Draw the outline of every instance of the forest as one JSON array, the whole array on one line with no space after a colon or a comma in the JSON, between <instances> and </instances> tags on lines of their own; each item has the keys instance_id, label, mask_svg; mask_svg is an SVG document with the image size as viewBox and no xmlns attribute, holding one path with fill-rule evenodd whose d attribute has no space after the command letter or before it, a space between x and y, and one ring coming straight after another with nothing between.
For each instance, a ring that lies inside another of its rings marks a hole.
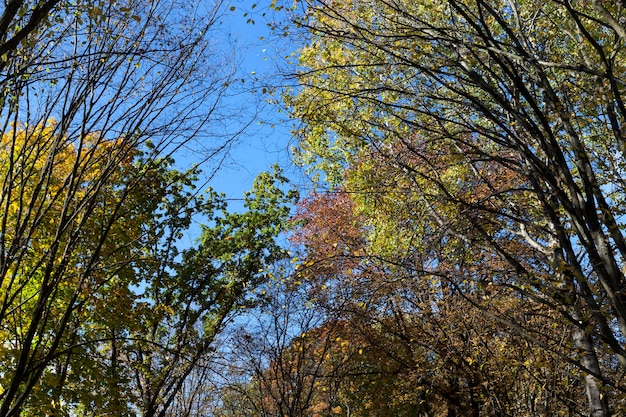
<instances>
[{"instance_id":1,"label":"forest","mask_svg":"<svg viewBox=\"0 0 626 417\"><path fill-rule=\"evenodd\" d=\"M256 3L220 0L3 0L0 6L0 417L248 417L455 417L626 416L626 0L274 0ZM236 200L212 187L237 144L255 140L248 127L258 122L258 109L246 114L232 102L245 89L290 128L289 161L261 171L250 190ZM266 78L243 79L236 49L222 23L227 16L264 28L275 71Z\"/></svg>"}]
</instances>

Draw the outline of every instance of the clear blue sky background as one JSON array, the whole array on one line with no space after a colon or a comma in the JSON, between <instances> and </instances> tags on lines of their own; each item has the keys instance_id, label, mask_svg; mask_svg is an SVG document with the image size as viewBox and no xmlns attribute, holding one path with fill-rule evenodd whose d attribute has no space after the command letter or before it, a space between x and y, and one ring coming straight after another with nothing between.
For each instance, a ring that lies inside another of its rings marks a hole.
<instances>
[{"instance_id":1,"label":"clear blue sky background","mask_svg":"<svg viewBox=\"0 0 626 417\"><path fill-rule=\"evenodd\" d=\"M285 113L278 113L277 107L264 103L269 97L260 91L263 83L271 83L276 81L277 60L293 51L293 46L282 44L277 46L277 40L273 38L267 24L271 19L272 13L269 9L269 1L262 1L252 10L253 1L232 0L220 22L220 30L230 44L234 51L238 69L237 84L233 90L228 102L239 116L233 119L232 129L236 130L242 128L253 119L236 141L224 163L210 184L215 190L226 193L228 198L236 199L241 198L244 192L250 189L257 174L270 169L272 165L277 163L285 169L285 173L297 183L301 183L302 179L298 177L298 170L291 166L288 148L291 141L290 125L285 120ZM237 201L232 201L231 206L237 209L240 205ZM252 91L254 85L258 87L256 93ZM254 24L248 21L253 20Z\"/></svg>"},{"instance_id":2,"label":"clear blue sky background","mask_svg":"<svg viewBox=\"0 0 626 417\"><path fill-rule=\"evenodd\" d=\"M243 131L236 138L224 160L214 158L201 166L204 174L199 181L203 191L207 186L227 195L229 211L243 211L243 194L251 189L255 178L259 173L270 170L274 164L281 165L284 174L302 191L308 182L302 170L291 163L289 148L292 143L291 122L285 120L287 115L278 112L277 106L268 104L269 95L262 93L263 85L274 85L281 80L276 67L284 64L283 58L293 52L296 47L272 36L268 23L272 18L272 12L269 8L269 0L262 1L252 10L253 0L230 0L216 28L216 48L227 55L229 63L233 58L228 54L234 54L237 74L224 101L221 113L225 118L216 121L211 128L217 136L199 136L191 146L176 153L175 160L179 169L184 169L206 157L206 149L210 149L216 143L221 143L234 132ZM193 226L182 242L183 246L192 246L200 234L200 229ZM212 174L219 164L218 169L206 184L208 173ZM202 219L198 217L197 224L203 223Z\"/></svg>"}]
</instances>

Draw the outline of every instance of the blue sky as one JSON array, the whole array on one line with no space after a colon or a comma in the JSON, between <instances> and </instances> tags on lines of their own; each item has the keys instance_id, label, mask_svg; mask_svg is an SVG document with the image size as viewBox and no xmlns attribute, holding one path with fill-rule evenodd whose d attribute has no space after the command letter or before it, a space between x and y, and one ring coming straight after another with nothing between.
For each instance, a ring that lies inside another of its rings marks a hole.
<instances>
[{"instance_id":1,"label":"blue sky","mask_svg":"<svg viewBox=\"0 0 626 417\"><path fill-rule=\"evenodd\" d=\"M294 50L273 37L267 24L271 13L268 0L264 5L251 9L253 2L242 0L232 0L216 28L218 43L217 48L226 54L234 53L237 75L224 102L223 118L214 123L216 138L209 136L197 138L193 145L174 155L179 169L185 169L204 157L213 144L222 142L224 138L219 136L221 130L226 138L233 132L244 131L236 138L225 160L211 160L201 166L205 173L213 172L216 164L220 164L219 168L206 185L207 175L201 177L199 186L204 189L208 186L227 195L229 211L240 211L244 209L242 200L243 194L251 189L255 178L261 172L270 170L274 164L280 165L285 175L300 189L307 181L300 168L293 166L290 161L289 147L292 142L291 127L284 113L279 113L277 107L267 103L268 95L261 92L263 84L270 85L277 80L277 61ZM199 228L192 227L182 245L192 245L199 236ZM248 19L253 19L255 23L249 23Z\"/></svg>"},{"instance_id":2,"label":"blue sky","mask_svg":"<svg viewBox=\"0 0 626 417\"><path fill-rule=\"evenodd\" d=\"M288 176L297 177L298 170L291 166L288 149L291 137L289 124L285 120L285 113L278 113L277 108L266 103L267 95L260 93L260 85L256 93L251 91L254 84L272 83L267 79L276 74L276 50L283 56L291 52L284 45L276 46L267 24L271 12L267 4L251 8L254 3L250 1L233 0L227 8L227 12L220 23L221 30L234 48L238 69L238 82L229 101L241 117L235 120L232 128L241 128L256 116L255 120L247 126L244 132L237 140L225 162L210 184L215 190L226 193L229 198L240 199L244 192L250 189L257 174L270 169L272 165L277 163L283 167ZM239 204L235 201L231 204L234 208ZM294 182L301 182L299 178L294 178ZM247 21L253 19L254 24Z\"/></svg>"}]
</instances>

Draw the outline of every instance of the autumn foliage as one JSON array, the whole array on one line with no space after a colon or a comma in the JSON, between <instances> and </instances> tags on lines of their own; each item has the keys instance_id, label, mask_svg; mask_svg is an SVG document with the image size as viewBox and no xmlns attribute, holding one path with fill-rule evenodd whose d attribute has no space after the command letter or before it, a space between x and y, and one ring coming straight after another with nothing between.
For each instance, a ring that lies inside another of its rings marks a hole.
<instances>
[{"instance_id":1,"label":"autumn foliage","mask_svg":"<svg viewBox=\"0 0 626 417\"><path fill-rule=\"evenodd\" d=\"M319 187L350 196L364 245L357 250L358 267L341 252L329 253L351 267L331 272L331 261L318 272L326 279L343 277L325 286L336 294L329 306L336 311L349 311L351 321L411 316L412 322L438 322L441 329L460 329L465 321L474 322L477 337L510 346L528 346L528 363L539 389L537 396L558 409L544 411L548 414L588 414L598 417L620 414L623 406L624 336L626 331L623 264L626 253L623 216L624 88L624 5L608 2L512 1L358 1L335 2L308 0L284 13L303 41L297 64L290 74L295 86L285 90L284 102L296 122L296 160L313 173ZM534 415L541 412L520 398L499 399L500 410L476 403L459 406L449 396L447 415L504 413L524 402L529 407L517 415ZM478 403L479 384L507 386L492 375L466 379L459 387L474 387ZM559 389L557 373L564 369L581 384L571 391ZM315 247L333 239L318 239L315 231L307 230L313 256L331 249ZM314 267L325 262L308 258L300 274L315 276ZM459 348L455 367L463 368L461 358L473 357ZM502 378L515 375L518 369L509 361ZM457 334L445 346L461 346L464 336ZM421 325L419 330L438 340L436 333Z\"/></svg>"}]
</instances>

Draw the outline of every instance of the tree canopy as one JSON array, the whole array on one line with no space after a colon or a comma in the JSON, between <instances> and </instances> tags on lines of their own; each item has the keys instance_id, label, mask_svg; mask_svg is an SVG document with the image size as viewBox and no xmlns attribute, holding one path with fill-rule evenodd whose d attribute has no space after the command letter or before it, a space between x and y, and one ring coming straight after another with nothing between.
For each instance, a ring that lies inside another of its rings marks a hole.
<instances>
[{"instance_id":1,"label":"tree canopy","mask_svg":"<svg viewBox=\"0 0 626 417\"><path fill-rule=\"evenodd\" d=\"M0 415L94 416L99 415L185 416L202 414L190 381L205 372L216 348L216 338L241 307L252 302L251 291L265 280L264 265L287 256L276 242L296 195L284 191L285 178L278 169L259 176L252 190L245 197L242 212L229 211L225 196L210 190L196 190L201 168L187 161L178 169L173 157L184 147L195 149L208 171L216 169L235 136L216 127L225 113L222 99L236 70L227 50L217 46L214 26L225 7L221 1L183 4L173 1L55 1L5 1L0 13ZM190 246L182 241L195 228L200 238Z\"/></svg>"},{"instance_id":2,"label":"tree canopy","mask_svg":"<svg viewBox=\"0 0 626 417\"><path fill-rule=\"evenodd\" d=\"M626 412L626 198L626 103L626 3L595 0L325 0L273 1L261 8L271 27L298 47L284 89L271 84L260 92L281 92L282 103L294 124L294 160L312 174L313 190L298 203L280 168L259 175L240 212L229 208L226 198L198 181L203 168L212 174L237 136L224 131L230 116L224 99L239 69L216 33L222 12L239 10L223 2L15 0L6 0L0 10L0 417L24 415L234 416L525 416L550 415L606 417ZM204 165L175 161L182 149ZM194 229L198 240L184 240Z\"/></svg>"},{"instance_id":3,"label":"tree canopy","mask_svg":"<svg viewBox=\"0 0 626 417\"><path fill-rule=\"evenodd\" d=\"M593 416L620 414L623 406L624 337L626 333L624 258L624 128L624 3L589 1L432 1L376 0L343 2L306 0L286 12L303 44L285 101L296 121L296 158L320 177L320 184L348 194L363 228L364 249L352 253L352 274L363 274L369 267L379 269L377 290L401 279L406 287L393 289L401 314L444 316L443 304L468 303L467 308L480 310L513 337L520 337L560 363L574 366L585 388L588 411ZM333 256L345 258L347 247L338 240L328 264L336 267ZM379 300L379 292L363 296ZM415 291L406 293L407 286L415 284ZM529 317L546 320L541 325ZM548 369L537 359L539 369Z\"/></svg>"}]
</instances>

